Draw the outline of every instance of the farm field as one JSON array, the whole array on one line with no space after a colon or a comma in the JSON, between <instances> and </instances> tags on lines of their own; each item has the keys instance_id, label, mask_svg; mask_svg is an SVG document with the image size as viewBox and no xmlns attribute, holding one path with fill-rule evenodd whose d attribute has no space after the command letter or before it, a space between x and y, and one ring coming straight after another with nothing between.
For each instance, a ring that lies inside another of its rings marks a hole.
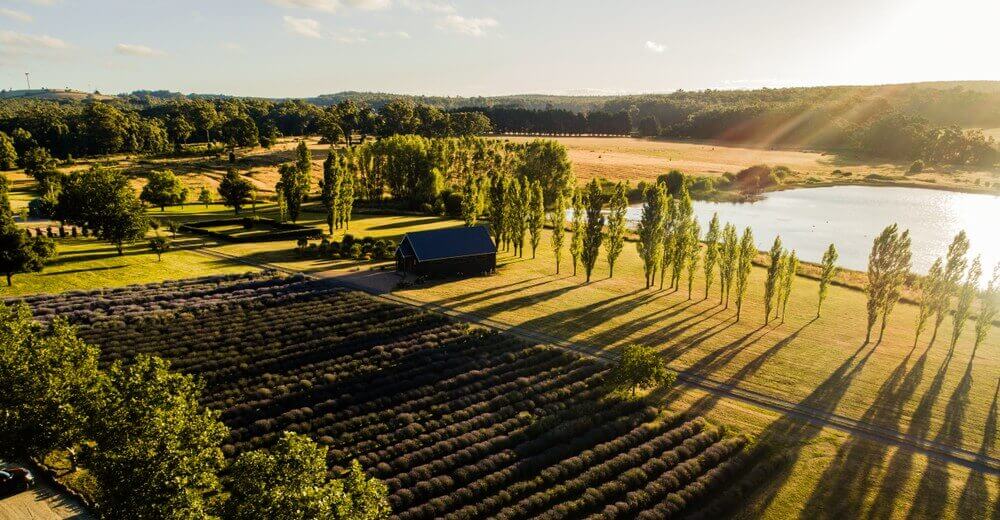
<instances>
[{"instance_id":1,"label":"farm field","mask_svg":"<svg viewBox=\"0 0 1000 520\"><path fill-rule=\"evenodd\" d=\"M296 278L218 277L106 291L26 298L40 320L61 316L78 325L81 339L100 346L102 365L140 353L165 356L176 370L196 375L206 383L202 403L219 411L231 434L222 451L229 457L274 443L282 429L305 433L330 447L328 463L335 472L354 458L388 485L394 515L399 518L455 517L578 518L600 513L605 517L665 518L678 515L711 518L740 505L740 500L786 459L765 450L756 450L744 436L696 416L664 413L639 400L623 400L606 394L600 384L607 367L575 353L527 343L340 288Z\"/></svg>"},{"instance_id":2,"label":"farm field","mask_svg":"<svg viewBox=\"0 0 1000 520\"><path fill-rule=\"evenodd\" d=\"M890 178L879 178L879 183L894 183L926 187L937 187L976 191L975 181L997 182L1000 170L959 170L948 168L911 175L905 175L908 165L868 160L857 160L835 154L809 151L751 148L708 143L693 143L623 137L553 137L566 147L576 176L582 181L598 178L629 181L633 183L655 181L656 177L675 168L688 175L720 177L725 173L735 173L754 164L785 165L796 173L785 180L788 185L845 184L872 182L864 178L871 173ZM515 136L503 138L516 142L523 142L534 138ZM833 170L851 171L851 176L835 175Z\"/></svg>"}]
</instances>

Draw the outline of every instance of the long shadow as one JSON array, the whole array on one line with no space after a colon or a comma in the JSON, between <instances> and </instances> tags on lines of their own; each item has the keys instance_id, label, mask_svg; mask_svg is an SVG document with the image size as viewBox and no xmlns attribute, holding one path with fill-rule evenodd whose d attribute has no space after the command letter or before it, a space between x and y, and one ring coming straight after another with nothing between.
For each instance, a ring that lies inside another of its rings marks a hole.
<instances>
[{"instance_id":1,"label":"long shadow","mask_svg":"<svg viewBox=\"0 0 1000 520\"><path fill-rule=\"evenodd\" d=\"M645 329L661 321L665 321L685 311L695 304L685 301L681 301L657 310L644 316L636 318L621 326L600 332L593 337L593 341L600 344L607 343L613 343L634 333ZM623 314L628 312L638 307L668 296L654 293L649 293L621 310ZM651 333L639 338L635 338L633 342L645 344L649 343L650 336L670 329L674 325L668 324L666 328ZM606 309L599 318L610 318L615 316Z\"/></svg>"},{"instance_id":2,"label":"long shadow","mask_svg":"<svg viewBox=\"0 0 1000 520\"><path fill-rule=\"evenodd\" d=\"M872 441L861 436L853 436L838 449L835 460L829 464L807 502L802 514L803 518L838 518L858 516L862 509L867 492L877 484L878 472L890 447L886 444ZM906 368L915 349L911 350L880 387L871 404L862 416L862 421L896 427L903 414L905 404L915 392L923 376L927 355L926 350L910 370ZM891 514L891 509L887 511L882 507L873 507L868 516L874 518L884 518Z\"/></svg>"},{"instance_id":3,"label":"long shadow","mask_svg":"<svg viewBox=\"0 0 1000 520\"><path fill-rule=\"evenodd\" d=\"M74 269L59 271L45 271L39 274L42 276L55 276L88 272L94 272L115 270L127 267L123 265L119 265L115 266L111 266L87 268Z\"/></svg>"},{"instance_id":4,"label":"long shadow","mask_svg":"<svg viewBox=\"0 0 1000 520\"><path fill-rule=\"evenodd\" d=\"M556 298L565 294L579 289L581 286L573 285L562 287L538 293L525 295L501 301L496 301L481 308L473 310L475 314L488 318L490 318L501 312L512 309L517 309L521 307L534 304L538 302ZM527 323L521 326L527 326Z\"/></svg>"},{"instance_id":5,"label":"long shadow","mask_svg":"<svg viewBox=\"0 0 1000 520\"><path fill-rule=\"evenodd\" d=\"M989 500L989 493L985 476L980 472L970 471L963 488L957 507L959 518L982 519L988 518L986 511ZM998 379L997 385L987 418L983 434L983 439L978 453L986 458L995 447L998 431L998 399L1000 399L1000 379ZM997 503L993 505L993 513L994 517L1000 516L1000 495Z\"/></svg>"},{"instance_id":6,"label":"long shadow","mask_svg":"<svg viewBox=\"0 0 1000 520\"><path fill-rule=\"evenodd\" d=\"M480 292L471 292L437 300L434 303L438 305L447 306L458 303L468 304L477 303L488 300L509 295L551 283L554 279L548 279L529 285L522 285L544 277L535 277L529 279L489 288ZM446 280L441 283L447 283Z\"/></svg>"},{"instance_id":7,"label":"long shadow","mask_svg":"<svg viewBox=\"0 0 1000 520\"><path fill-rule=\"evenodd\" d=\"M425 223L442 222L447 220L440 217L409 217L398 222L369 227L368 230L385 230L406 228L410 228L416 225L420 225Z\"/></svg>"},{"instance_id":8,"label":"long shadow","mask_svg":"<svg viewBox=\"0 0 1000 520\"><path fill-rule=\"evenodd\" d=\"M655 296L638 289L629 293L625 293L602 301L595 305L574 308L553 312L543 316L529 320L519 326L551 334L552 329L570 329L580 334L600 325L612 318L628 312L635 308L644 304ZM604 345L612 342L600 342L595 339L587 341L596 345ZM539 297L531 297L532 301Z\"/></svg>"}]
</instances>

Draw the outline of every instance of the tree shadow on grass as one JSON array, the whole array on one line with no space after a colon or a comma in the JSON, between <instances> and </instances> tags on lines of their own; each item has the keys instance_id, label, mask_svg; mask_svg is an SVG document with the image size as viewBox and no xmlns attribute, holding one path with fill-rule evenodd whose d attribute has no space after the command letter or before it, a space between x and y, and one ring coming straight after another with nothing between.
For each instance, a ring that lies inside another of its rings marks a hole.
<instances>
[{"instance_id":1,"label":"tree shadow on grass","mask_svg":"<svg viewBox=\"0 0 1000 520\"><path fill-rule=\"evenodd\" d=\"M448 306L459 303L464 304L469 304L478 303L492 299L503 297L523 291L551 283L555 280L549 278L540 276L503 285L494 286L484 290L476 292L470 292L440 299L433 302L438 305ZM446 278L447 279L433 280L424 285L417 288L431 287L458 281L460 279ZM544 280L528 285L523 285L540 279Z\"/></svg>"},{"instance_id":2,"label":"tree shadow on grass","mask_svg":"<svg viewBox=\"0 0 1000 520\"><path fill-rule=\"evenodd\" d=\"M985 477L982 472L970 471L963 488L957 507L960 518L981 519L988 518L987 511L987 505L989 501L989 492ZM998 432L998 398L1000 398L1000 379L998 379L997 385L986 421L982 443L978 452L982 457L988 457L996 443ZM993 505L993 518L1000 518L1000 496L998 496L998 502Z\"/></svg>"},{"instance_id":3,"label":"tree shadow on grass","mask_svg":"<svg viewBox=\"0 0 1000 520\"><path fill-rule=\"evenodd\" d=\"M409 217L396 222L373 226L368 228L369 231L378 231L408 228L425 224L440 222L446 222L450 220L446 218L433 216L419 217L415 216ZM455 222L455 227L459 227L461 225L458 221Z\"/></svg>"},{"instance_id":4,"label":"tree shadow on grass","mask_svg":"<svg viewBox=\"0 0 1000 520\"><path fill-rule=\"evenodd\" d=\"M87 268L73 269L58 271L44 271L40 273L40 276L55 276L84 273L107 271L121 269L127 267L126 265L118 265L114 266L107 266Z\"/></svg>"}]
</instances>

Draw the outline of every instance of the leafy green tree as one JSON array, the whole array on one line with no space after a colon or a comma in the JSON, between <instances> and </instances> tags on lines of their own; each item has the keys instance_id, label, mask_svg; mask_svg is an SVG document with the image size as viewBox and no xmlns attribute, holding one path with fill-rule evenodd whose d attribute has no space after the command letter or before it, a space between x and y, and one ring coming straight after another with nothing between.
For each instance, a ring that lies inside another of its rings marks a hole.
<instances>
[{"instance_id":1,"label":"leafy green tree","mask_svg":"<svg viewBox=\"0 0 1000 520\"><path fill-rule=\"evenodd\" d=\"M720 303L725 302L725 309L728 309L730 298L730 292L735 275L736 267L739 256L739 248L736 227L728 222L723 228L722 243L720 250L719 264L720 270Z\"/></svg>"},{"instance_id":2,"label":"leafy green tree","mask_svg":"<svg viewBox=\"0 0 1000 520\"><path fill-rule=\"evenodd\" d=\"M752 271L752 263L757 253L751 229L746 227L739 243L739 251L735 275L736 289L736 305L737 311L736 322L740 321L742 306L748 286L749 277Z\"/></svg>"},{"instance_id":3,"label":"leafy green tree","mask_svg":"<svg viewBox=\"0 0 1000 520\"><path fill-rule=\"evenodd\" d=\"M61 176L57 170L57 162L50 154L47 149L37 146L22 156L22 162L24 167L25 173L34 179L38 185L38 190L43 193L52 193L58 190Z\"/></svg>"},{"instance_id":4,"label":"leafy green tree","mask_svg":"<svg viewBox=\"0 0 1000 520\"><path fill-rule=\"evenodd\" d=\"M638 389L661 387L670 387L674 382L677 375L667 369L663 357L656 351L648 347L629 344L622 348L621 354L617 362L609 372L607 382L614 391L630 391L631 395L635 396Z\"/></svg>"},{"instance_id":5,"label":"leafy green tree","mask_svg":"<svg viewBox=\"0 0 1000 520\"><path fill-rule=\"evenodd\" d=\"M507 178L501 176L493 178L489 191L489 210L488 221L498 249L505 241L505 217L507 186Z\"/></svg>"},{"instance_id":6,"label":"leafy green tree","mask_svg":"<svg viewBox=\"0 0 1000 520\"><path fill-rule=\"evenodd\" d=\"M587 282L589 283L593 269L599 256L604 236L603 232L604 222L602 211L604 203L604 196L596 179L592 179L587 185L584 191L583 198L586 209L586 222L581 253L581 262L584 268Z\"/></svg>"},{"instance_id":7,"label":"leafy green tree","mask_svg":"<svg viewBox=\"0 0 1000 520\"><path fill-rule=\"evenodd\" d=\"M12 286L12 279L14 275L19 273L40 272L44 267L45 263L55 257L55 245L50 239L39 237L29 237L26 231L17 227L9 208L0 207L0 273L5 274L8 287Z\"/></svg>"},{"instance_id":8,"label":"leafy green tree","mask_svg":"<svg viewBox=\"0 0 1000 520\"><path fill-rule=\"evenodd\" d=\"M920 293L920 299L918 303L918 313L915 330L914 347L917 345L920 336L926 326L928 319L933 315L935 308L937 299L942 296L943 282L943 262L941 257L938 257L932 265L928 272L924 277L920 279L918 286Z\"/></svg>"},{"instance_id":9,"label":"leafy green tree","mask_svg":"<svg viewBox=\"0 0 1000 520\"><path fill-rule=\"evenodd\" d=\"M323 141L332 145L337 144L345 134L337 117L329 112L327 112L318 120L318 134L322 137Z\"/></svg>"},{"instance_id":10,"label":"leafy green tree","mask_svg":"<svg viewBox=\"0 0 1000 520\"><path fill-rule=\"evenodd\" d=\"M0 381L4 381L4 391L0 393L0 457L9 458L28 456L42 457L56 449L72 449L85 439L87 426L99 399L102 375L98 369L98 349L79 340L73 328L59 318L48 327L43 327L32 319L30 309L23 303L11 306L0 303Z\"/></svg>"},{"instance_id":11,"label":"leafy green tree","mask_svg":"<svg viewBox=\"0 0 1000 520\"><path fill-rule=\"evenodd\" d=\"M11 211L11 206L9 197L10 187L10 182L6 174L0 173L0 212L5 211Z\"/></svg>"},{"instance_id":12,"label":"leafy green tree","mask_svg":"<svg viewBox=\"0 0 1000 520\"><path fill-rule=\"evenodd\" d=\"M613 277L615 263L624 247L626 228L626 216L628 207L627 186L622 182L618 182L614 188L609 203L609 213L607 223L606 254L609 267L609 278Z\"/></svg>"},{"instance_id":13,"label":"leafy green tree","mask_svg":"<svg viewBox=\"0 0 1000 520\"><path fill-rule=\"evenodd\" d=\"M986 289L981 296L981 302L978 316L976 322L973 355L978 348L986 338L988 334L993 328L993 323L998 314L998 307L1000 307L1000 262L994 266L990 280Z\"/></svg>"},{"instance_id":14,"label":"leafy green tree","mask_svg":"<svg viewBox=\"0 0 1000 520\"><path fill-rule=\"evenodd\" d=\"M765 319L765 325L771 320L771 312L774 307L775 293L779 286L779 281L782 271L780 261L784 251L779 235L774 240L772 247L769 252L769 263L765 283L764 297Z\"/></svg>"},{"instance_id":15,"label":"leafy green tree","mask_svg":"<svg viewBox=\"0 0 1000 520\"><path fill-rule=\"evenodd\" d=\"M566 209L567 211L565 194L561 192L557 194L553 207L551 218L551 224L553 229L551 237L551 245L555 259L556 269L556 274L559 274L560 270L561 256L564 245L566 232L565 225Z\"/></svg>"},{"instance_id":16,"label":"leafy green tree","mask_svg":"<svg viewBox=\"0 0 1000 520\"><path fill-rule=\"evenodd\" d=\"M783 271L781 277L780 306L781 304L781 322L784 323L788 303L798 269L799 265L799 261L796 252L793 250L782 262Z\"/></svg>"},{"instance_id":17,"label":"leafy green tree","mask_svg":"<svg viewBox=\"0 0 1000 520\"><path fill-rule=\"evenodd\" d=\"M186 143L195 130L189 119L182 114L176 114L168 119L166 128L170 141L174 143L175 150L180 151L182 147L182 144Z\"/></svg>"},{"instance_id":18,"label":"leafy green tree","mask_svg":"<svg viewBox=\"0 0 1000 520\"><path fill-rule=\"evenodd\" d=\"M536 139L524 144L520 154L521 159L516 169L517 176L542 184L545 200L553 201L558 192L568 190L573 183L573 175L571 166L565 146L557 141L546 139Z\"/></svg>"},{"instance_id":19,"label":"leafy green tree","mask_svg":"<svg viewBox=\"0 0 1000 520\"><path fill-rule=\"evenodd\" d=\"M12 139L5 133L0 130L0 170L4 171L14 169L18 163L18 155Z\"/></svg>"},{"instance_id":20,"label":"leafy green tree","mask_svg":"<svg viewBox=\"0 0 1000 520\"><path fill-rule=\"evenodd\" d=\"M822 307L827 295L829 286L836 274L838 269L836 265L839 255L833 243L831 243L825 252L822 258L821 271L821 275L819 285L819 293L816 316L819 317L821 312Z\"/></svg>"},{"instance_id":21,"label":"leafy green tree","mask_svg":"<svg viewBox=\"0 0 1000 520\"><path fill-rule=\"evenodd\" d=\"M582 190L575 190L573 200L573 212L571 222L571 228L572 236L569 249L572 260L573 270L573 276L576 276L577 270L577 263L581 259L583 254L586 230L585 226L586 210L584 203L584 198Z\"/></svg>"},{"instance_id":22,"label":"leafy green tree","mask_svg":"<svg viewBox=\"0 0 1000 520\"><path fill-rule=\"evenodd\" d=\"M259 145L259 131L255 123L250 117L243 115L238 115L228 119L221 125L220 130L221 136L224 142L232 149L239 147L254 147Z\"/></svg>"},{"instance_id":23,"label":"leafy green tree","mask_svg":"<svg viewBox=\"0 0 1000 520\"><path fill-rule=\"evenodd\" d=\"M674 221L672 242L674 250L671 255L672 263L672 269L671 288L679 289L681 276L688 257L687 253L690 246L689 241L690 233L689 229L694 220L693 205L686 185L682 183L676 201L676 209Z\"/></svg>"},{"instance_id":24,"label":"leafy green tree","mask_svg":"<svg viewBox=\"0 0 1000 520\"><path fill-rule=\"evenodd\" d=\"M267 452L260 450L243 453L233 464L228 480L229 496L226 502L224 518L235 520L254 520L264 518L288 520L328 519L357 520L374 520L388 517L391 511L386 496L388 491L384 483L365 475L357 461L352 461L348 474L342 479L329 479L326 465L327 447L318 445L306 436L286 431L274 447Z\"/></svg>"},{"instance_id":25,"label":"leafy green tree","mask_svg":"<svg viewBox=\"0 0 1000 520\"><path fill-rule=\"evenodd\" d=\"M205 205L206 209L213 201L213 197L208 187L203 185L200 190L198 200Z\"/></svg>"},{"instance_id":26,"label":"leafy green tree","mask_svg":"<svg viewBox=\"0 0 1000 520\"><path fill-rule=\"evenodd\" d=\"M340 203L341 191L344 174L343 164L340 159L331 150L328 154L323 164L323 177L320 183L321 193L320 200L325 210L329 234L333 235L338 214L340 210Z\"/></svg>"},{"instance_id":27,"label":"leafy green tree","mask_svg":"<svg viewBox=\"0 0 1000 520\"><path fill-rule=\"evenodd\" d=\"M645 199L640 220L637 227L638 241L636 245L639 255L643 262L645 278L645 288L649 289L653 285L656 272L662 257L664 227L667 208L669 202L663 185L659 183L653 186L648 186L645 191Z\"/></svg>"},{"instance_id":28,"label":"leafy green tree","mask_svg":"<svg viewBox=\"0 0 1000 520\"><path fill-rule=\"evenodd\" d=\"M345 157L345 166L341 180L340 193L338 200L338 206L337 219L339 226L349 229L355 197L355 180L352 170L346 166L348 162Z\"/></svg>"},{"instance_id":29,"label":"leafy green tree","mask_svg":"<svg viewBox=\"0 0 1000 520\"><path fill-rule=\"evenodd\" d=\"M508 192L506 196L506 201L508 205L508 209L505 213L508 219L506 223L507 229L507 235L513 247L514 253L522 257L526 230L526 216L525 211L530 194L530 191L524 190L523 185L520 179L514 178L508 185Z\"/></svg>"},{"instance_id":30,"label":"leafy green tree","mask_svg":"<svg viewBox=\"0 0 1000 520\"><path fill-rule=\"evenodd\" d=\"M149 174L147 183L143 188L140 194L140 200L148 203L153 206L159 206L163 212L167 205L182 204L187 198L188 191L170 169L163 171L154 171Z\"/></svg>"},{"instance_id":31,"label":"leafy green tree","mask_svg":"<svg viewBox=\"0 0 1000 520\"><path fill-rule=\"evenodd\" d=\"M544 228L545 212L544 196L542 187L539 182L532 183L530 191L531 195L527 222L532 250L532 258L536 258L536 251L540 243Z\"/></svg>"},{"instance_id":32,"label":"leafy green tree","mask_svg":"<svg viewBox=\"0 0 1000 520\"><path fill-rule=\"evenodd\" d=\"M478 211L480 206L479 202L480 196L478 183L471 179L467 179L462 188L462 203L461 207L463 219L466 225L470 227L475 225L479 216Z\"/></svg>"},{"instance_id":33,"label":"leafy green tree","mask_svg":"<svg viewBox=\"0 0 1000 520\"><path fill-rule=\"evenodd\" d=\"M662 290L664 286L668 271L674 262L674 255L676 251L677 232L679 227L678 208L677 200L668 195L666 209L664 216L661 251L662 255L659 265L660 273L660 279L659 288ZM666 185L664 184L664 191L666 191Z\"/></svg>"},{"instance_id":34,"label":"leafy green tree","mask_svg":"<svg viewBox=\"0 0 1000 520\"><path fill-rule=\"evenodd\" d=\"M114 518L205 518L210 514L207 494L220 490L218 474L225 462L219 445L229 432L218 420L218 412L208 410L199 404L201 388L192 376L170 371L168 362L141 354L128 366L117 362L107 370L107 383L101 397L100 412L92 418L91 444L86 445L82 461L98 484L98 500L102 514Z\"/></svg>"},{"instance_id":35,"label":"leafy green tree","mask_svg":"<svg viewBox=\"0 0 1000 520\"><path fill-rule=\"evenodd\" d=\"M940 289L934 300L934 308L935 320L930 345L932 346L935 342L940 325L949 311L952 299L958 291L959 282L968 264L967 255L969 248L969 242L965 231L960 231L954 238L947 251L945 267L942 276Z\"/></svg>"},{"instance_id":36,"label":"leafy green tree","mask_svg":"<svg viewBox=\"0 0 1000 520\"><path fill-rule=\"evenodd\" d=\"M902 286L909 271L911 255L908 230L900 233L897 225L893 224L885 228L875 240L869 257L868 282L866 286L867 302L867 326L865 344L870 343L872 330L880 316L882 320L879 339L879 343L887 323L887 319L899 297Z\"/></svg>"},{"instance_id":37,"label":"leafy green tree","mask_svg":"<svg viewBox=\"0 0 1000 520\"><path fill-rule=\"evenodd\" d=\"M704 261L705 285L705 294L704 299L708 298L709 291L714 279L714 273L716 266L719 261L721 232L720 223L717 213L714 213L709 225L705 240L706 247Z\"/></svg>"},{"instance_id":38,"label":"leafy green tree","mask_svg":"<svg viewBox=\"0 0 1000 520\"><path fill-rule=\"evenodd\" d=\"M697 268L700 254L700 225L697 220L692 218L687 225L687 230L688 236L685 243L686 247L685 255L686 259L687 279L688 299L691 299L694 274Z\"/></svg>"},{"instance_id":39,"label":"leafy green tree","mask_svg":"<svg viewBox=\"0 0 1000 520\"><path fill-rule=\"evenodd\" d=\"M238 215L246 201L250 199L253 186L250 181L242 177L235 168L230 168L221 180L218 188L218 192L224 204L234 208L234 214Z\"/></svg>"},{"instance_id":40,"label":"leafy green tree","mask_svg":"<svg viewBox=\"0 0 1000 520\"><path fill-rule=\"evenodd\" d=\"M131 243L141 239L145 236L149 228L149 221L141 204L131 187L127 187L112 194L110 199L104 207L95 230L98 237L115 245L119 256L124 255L123 248L125 243Z\"/></svg>"},{"instance_id":41,"label":"leafy green tree","mask_svg":"<svg viewBox=\"0 0 1000 520\"><path fill-rule=\"evenodd\" d=\"M157 255L158 262L162 260L162 255L171 249L172 244L167 238L157 235L149 240L149 247L151 251Z\"/></svg>"},{"instance_id":42,"label":"leafy green tree","mask_svg":"<svg viewBox=\"0 0 1000 520\"><path fill-rule=\"evenodd\" d=\"M976 296L977 288L982 272L980 258L976 257L969 268L964 282L959 291L955 310L952 316L952 332L950 348L953 351L962 333Z\"/></svg>"}]
</instances>

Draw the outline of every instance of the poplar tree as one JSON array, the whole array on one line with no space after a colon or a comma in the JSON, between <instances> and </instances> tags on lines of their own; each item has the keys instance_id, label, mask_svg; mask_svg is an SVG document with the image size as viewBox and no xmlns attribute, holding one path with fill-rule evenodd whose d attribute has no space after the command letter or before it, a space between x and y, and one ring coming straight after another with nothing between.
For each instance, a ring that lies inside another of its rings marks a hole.
<instances>
[{"instance_id":1,"label":"poplar tree","mask_svg":"<svg viewBox=\"0 0 1000 520\"><path fill-rule=\"evenodd\" d=\"M934 304L935 321L930 346L934 344L940 326L949 310L951 299L955 294L962 276L968 264L967 255L969 244L965 231L960 231L954 238L948 249L945 267L942 276L942 284Z\"/></svg>"},{"instance_id":2,"label":"poplar tree","mask_svg":"<svg viewBox=\"0 0 1000 520\"><path fill-rule=\"evenodd\" d=\"M526 231L526 210L530 205L531 191L519 179L514 179L510 185L511 190L508 196L510 202L509 225L514 251L519 257L523 257L523 253Z\"/></svg>"},{"instance_id":3,"label":"poplar tree","mask_svg":"<svg viewBox=\"0 0 1000 520\"><path fill-rule=\"evenodd\" d=\"M708 298L710 288L714 280L714 273L716 265L719 260L719 243L721 231L717 212L711 219L705 239L706 246L704 262L705 284L705 295L703 299Z\"/></svg>"},{"instance_id":4,"label":"poplar tree","mask_svg":"<svg viewBox=\"0 0 1000 520\"><path fill-rule=\"evenodd\" d=\"M769 252L769 263L766 274L764 293L765 324L769 323L771 316L771 312L774 307L774 302L776 290L779 286L780 281L779 279L782 273L780 262L784 251L781 241L780 236L777 235Z\"/></svg>"},{"instance_id":5,"label":"poplar tree","mask_svg":"<svg viewBox=\"0 0 1000 520\"><path fill-rule=\"evenodd\" d=\"M462 190L462 201L461 208L462 216L465 222L466 226L470 227L475 225L478 217L479 195L476 182L469 177L464 184Z\"/></svg>"},{"instance_id":6,"label":"poplar tree","mask_svg":"<svg viewBox=\"0 0 1000 520\"><path fill-rule=\"evenodd\" d=\"M599 256L603 238L604 218L602 212L604 198L597 180L593 179L585 188L584 199L586 210L586 223L581 254L581 260L585 270L586 282L589 283L593 269Z\"/></svg>"},{"instance_id":7,"label":"poplar tree","mask_svg":"<svg viewBox=\"0 0 1000 520\"><path fill-rule=\"evenodd\" d=\"M638 241L636 245L638 253L643 262L645 278L645 288L649 288L653 285L656 271L662 258L663 238L667 206L669 202L663 184L659 183L653 186L648 186L645 191L645 202L642 208L642 214L637 227Z\"/></svg>"},{"instance_id":8,"label":"poplar tree","mask_svg":"<svg viewBox=\"0 0 1000 520\"><path fill-rule=\"evenodd\" d=\"M586 210L584 206L582 190L575 190L573 198L573 214L571 222L571 226L572 236L569 248L572 260L573 270L573 276L577 275L577 264L582 255L584 244L584 237L585 231L584 222Z\"/></svg>"},{"instance_id":9,"label":"poplar tree","mask_svg":"<svg viewBox=\"0 0 1000 520\"><path fill-rule=\"evenodd\" d=\"M690 300L692 295L692 287L694 274L698 265L700 249L700 226L696 219L691 218L688 226L688 237L686 242L687 246L686 257L688 299Z\"/></svg>"},{"instance_id":10,"label":"poplar tree","mask_svg":"<svg viewBox=\"0 0 1000 520\"><path fill-rule=\"evenodd\" d=\"M993 321L997 318L1000 295L1000 262L994 266L991 278L985 291L981 296L979 315L976 321L975 332L975 339L973 351L973 355L980 345L986 338L989 332L993 327Z\"/></svg>"},{"instance_id":11,"label":"poplar tree","mask_svg":"<svg viewBox=\"0 0 1000 520\"><path fill-rule=\"evenodd\" d=\"M490 186L489 193L489 202L490 206L489 217L489 222L497 247L501 247L504 241L505 219L504 215L506 204L505 198L507 193L506 180L505 176L497 176L493 180Z\"/></svg>"},{"instance_id":12,"label":"poplar tree","mask_svg":"<svg viewBox=\"0 0 1000 520\"><path fill-rule=\"evenodd\" d=\"M730 293L735 274L736 266L738 260L739 250L736 227L732 223L727 223L724 227L722 237L722 244L720 250L719 264L720 270L720 303L725 303L724 309L728 309L730 300Z\"/></svg>"},{"instance_id":13,"label":"poplar tree","mask_svg":"<svg viewBox=\"0 0 1000 520\"><path fill-rule=\"evenodd\" d=\"M686 184L682 184L677 198L675 218L675 236L673 242L674 251L671 256L673 261L672 269L671 288L679 289L680 285L681 275L687 260L687 252L689 248L690 227L694 219L692 202Z\"/></svg>"},{"instance_id":14,"label":"poplar tree","mask_svg":"<svg viewBox=\"0 0 1000 520\"><path fill-rule=\"evenodd\" d=\"M348 160L345 156L344 161L345 169L344 167L342 174L340 192L338 200L339 210L339 225L349 230L349 225L352 217L353 205L355 198L355 183L353 169L348 167Z\"/></svg>"},{"instance_id":15,"label":"poplar tree","mask_svg":"<svg viewBox=\"0 0 1000 520\"><path fill-rule=\"evenodd\" d=\"M677 203L676 199L668 195L663 227L662 238L662 256L659 264L660 276L659 289L663 289L668 270L671 266L674 260L673 256L675 251L677 220ZM666 185L663 190L666 191Z\"/></svg>"},{"instance_id":16,"label":"poplar tree","mask_svg":"<svg viewBox=\"0 0 1000 520\"><path fill-rule=\"evenodd\" d=\"M528 225L530 236L530 242L532 249L532 258L536 258L536 251L540 243L542 234L544 228L545 212L543 189L540 183L536 181L532 184L530 206L528 209Z\"/></svg>"},{"instance_id":17,"label":"poplar tree","mask_svg":"<svg viewBox=\"0 0 1000 520\"><path fill-rule=\"evenodd\" d=\"M740 321L742 306L746 293L748 285L749 277L752 271L752 262L757 253L751 229L747 226L740 240L739 247L739 251L735 276L736 286L736 297L737 317L736 322Z\"/></svg>"},{"instance_id":18,"label":"poplar tree","mask_svg":"<svg viewBox=\"0 0 1000 520\"><path fill-rule=\"evenodd\" d=\"M783 268L781 298L781 323L784 323L788 303L793 286L795 278L799 265L799 261L796 253L794 250L787 256L783 262Z\"/></svg>"},{"instance_id":19,"label":"poplar tree","mask_svg":"<svg viewBox=\"0 0 1000 520\"><path fill-rule=\"evenodd\" d=\"M953 321L950 349L953 351L962 333L976 295L977 287L981 274L981 265L980 258L976 257L969 268L965 280L959 291L955 310L952 316L952 323Z\"/></svg>"},{"instance_id":20,"label":"poplar tree","mask_svg":"<svg viewBox=\"0 0 1000 520\"><path fill-rule=\"evenodd\" d=\"M829 286L837 271L836 262L838 258L838 253L833 243L831 243L822 257L821 276L819 286L819 293L816 318L820 316L822 305L826 298Z\"/></svg>"},{"instance_id":21,"label":"poplar tree","mask_svg":"<svg viewBox=\"0 0 1000 520\"><path fill-rule=\"evenodd\" d=\"M622 182L618 182L615 187L609 202L609 214L607 224L607 237L606 252L609 269L609 278L613 277L615 263L623 249L626 230L626 214L628 206L627 193L626 185Z\"/></svg>"},{"instance_id":22,"label":"poplar tree","mask_svg":"<svg viewBox=\"0 0 1000 520\"><path fill-rule=\"evenodd\" d=\"M919 338L923 331L931 315L935 312L937 301L941 296L943 285L943 262L941 257L938 257L932 265L927 274L920 281L918 287L920 291L920 296L917 320L915 330L914 347L918 344Z\"/></svg>"},{"instance_id":23,"label":"poplar tree","mask_svg":"<svg viewBox=\"0 0 1000 520\"><path fill-rule=\"evenodd\" d=\"M323 164L323 177L320 183L321 193L321 203L325 210L329 234L333 236L338 214L340 209L339 200L341 189L341 176L339 170L340 166L339 162L332 152L329 152Z\"/></svg>"},{"instance_id":24,"label":"poplar tree","mask_svg":"<svg viewBox=\"0 0 1000 520\"><path fill-rule=\"evenodd\" d=\"M564 246L566 232L565 227L566 201L564 191L558 191L554 202L553 211L551 215L552 232L551 237L551 245L555 259L556 269L556 274L560 274L561 253Z\"/></svg>"},{"instance_id":25,"label":"poplar tree","mask_svg":"<svg viewBox=\"0 0 1000 520\"><path fill-rule=\"evenodd\" d=\"M870 342L872 329L881 316L880 341L887 323L887 319L899 297L901 289L910 266L910 241L908 230L900 233L896 224L892 224L884 229L882 233L875 240L869 257L867 293L867 326L865 344Z\"/></svg>"}]
</instances>

